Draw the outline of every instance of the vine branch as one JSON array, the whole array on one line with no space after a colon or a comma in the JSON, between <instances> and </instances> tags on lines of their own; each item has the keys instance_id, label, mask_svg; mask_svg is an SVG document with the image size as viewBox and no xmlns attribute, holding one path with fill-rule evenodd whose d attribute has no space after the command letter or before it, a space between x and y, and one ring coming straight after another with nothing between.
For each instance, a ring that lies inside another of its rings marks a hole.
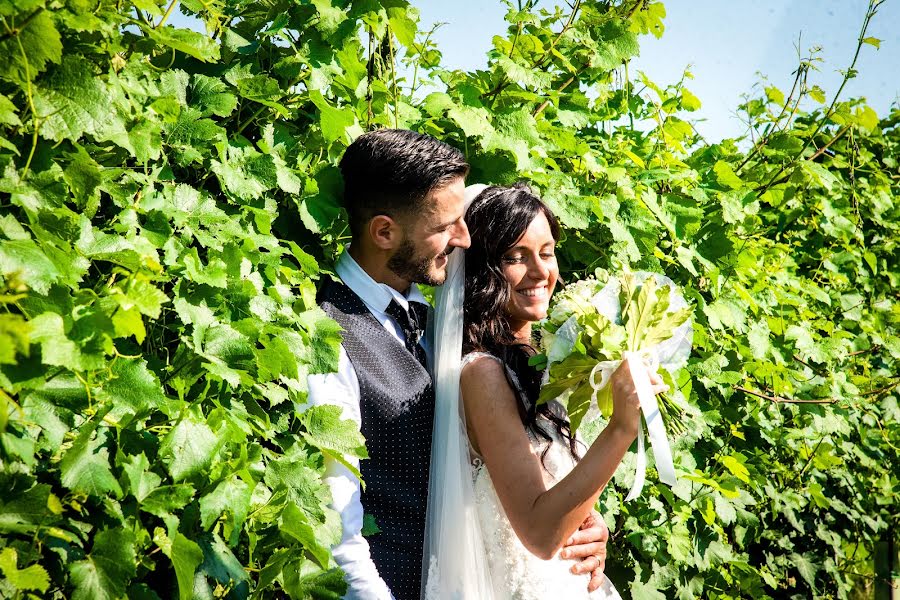
<instances>
[{"instance_id":1,"label":"vine branch","mask_svg":"<svg viewBox=\"0 0 900 600\"><path fill-rule=\"evenodd\" d=\"M839 401L833 398L819 399L800 399L786 398L775 395L769 395L740 386L734 386L734 390L757 397L771 401L777 404L817 404L821 405L834 404Z\"/></svg>"},{"instance_id":2,"label":"vine branch","mask_svg":"<svg viewBox=\"0 0 900 600\"><path fill-rule=\"evenodd\" d=\"M849 67L845 72L841 83L830 105L822 119L818 122L814 131L806 140L794 158L780 167L772 177L769 182L757 190L760 196L774 185L784 171L797 164L806 150L834 113L834 109L841 94L849 80L855 77L855 67L865 39L865 34L879 6L883 0L870 0L860 31L855 52Z\"/></svg>"},{"instance_id":3,"label":"vine branch","mask_svg":"<svg viewBox=\"0 0 900 600\"><path fill-rule=\"evenodd\" d=\"M575 74L571 76L562 84L554 91L558 94L565 90L570 84L574 82L578 74L579 74L587 67L584 67ZM551 102L551 98L547 98L535 111L532 116L536 117L542 112L549 106Z\"/></svg>"},{"instance_id":4,"label":"vine branch","mask_svg":"<svg viewBox=\"0 0 900 600\"><path fill-rule=\"evenodd\" d=\"M171 0L171 1L160 20L154 27L154 29L159 29L168 19L178 1L179 0Z\"/></svg>"},{"instance_id":5,"label":"vine branch","mask_svg":"<svg viewBox=\"0 0 900 600\"><path fill-rule=\"evenodd\" d=\"M2 35L0 35L0 43L1 43L12 37L16 36L39 14L45 10L43 7L37 9L30 14L17 26L7 26L4 18L3 23L7 31Z\"/></svg>"}]
</instances>

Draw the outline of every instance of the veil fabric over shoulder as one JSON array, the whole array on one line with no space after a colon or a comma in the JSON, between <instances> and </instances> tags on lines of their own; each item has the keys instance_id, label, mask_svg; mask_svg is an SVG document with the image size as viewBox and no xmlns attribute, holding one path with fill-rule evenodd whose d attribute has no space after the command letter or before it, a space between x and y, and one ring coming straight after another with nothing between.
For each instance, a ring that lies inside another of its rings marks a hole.
<instances>
[{"instance_id":1,"label":"veil fabric over shoulder","mask_svg":"<svg viewBox=\"0 0 900 600\"><path fill-rule=\"evenodd\" d=\"M465 264L464 250L457 248L449 256L445 284L437 291L435 311L434 377L436 398L423 562L422 598L426 600L495 600L481 529L476 511L472 471L463 408L460 401L460 378L462 353ZM466 208L487 185L475 184L465 189Z\"/></svg>"}]
</instances>

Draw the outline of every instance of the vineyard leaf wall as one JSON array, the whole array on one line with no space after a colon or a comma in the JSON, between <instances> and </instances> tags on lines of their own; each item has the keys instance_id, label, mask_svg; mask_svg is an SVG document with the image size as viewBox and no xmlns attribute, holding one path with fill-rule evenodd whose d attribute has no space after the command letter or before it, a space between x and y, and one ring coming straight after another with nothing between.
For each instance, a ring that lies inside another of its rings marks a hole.
<instances>
[{"instance_id":1,"label":"vineyard leaf wall","mask_svg":"<svg viewBox=\"0 0 900 600\"><path fill-rule=\"evenodd\" d=\"M292 0L204 2L30 0L0 4L0 365L0 595L85 598L340 597L343 579L328 550L341 536L323 479L325 456L366 457L363 438L332 408L306 406L306 375L335 369L341 330L315 304L316 286L348 240L337 160L357 134L379 127L405 127L431 134L462 149L472 164L471 182L527 181L548 201L565 226L558 257L566 280L629 268L663 271L680 285L695 308L694 354L676 384L694 407L689 435L675 443L681 481L672 489L651 484L635 502L622 503L634 458L628 458L598 505L613 531L607 573L632 598L731 598L844 597L873 580L872 552L898 525L900 337L899 110L881 119L862 101L828 97L809 80L814 58L801 60L792 90L767 87L738 107L752 133L742 142L707 143L690 123L701 102L682 81L662 87L629 68L643 36L664 34L663 3L580 1L551 11L530 0L508 9L508 30L495 37L484 68L470 72L448 69L414 7L404 0ZM192 16L199 31L170 25L173 10Z\"/></svg>"}]
</instances>

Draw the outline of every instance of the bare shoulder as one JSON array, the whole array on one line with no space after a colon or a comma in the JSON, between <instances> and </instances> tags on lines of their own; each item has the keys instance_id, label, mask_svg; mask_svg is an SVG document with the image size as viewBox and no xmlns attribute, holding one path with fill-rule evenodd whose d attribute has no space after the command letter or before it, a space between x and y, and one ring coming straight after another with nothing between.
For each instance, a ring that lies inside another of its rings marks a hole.
<instances>
[{"instance_id":1,"label":"bare shoulder","mask_svg":"<svg viewBox=\"0 0 900 600\"><path fill-rule=\"evenodd\" d=\"M493 356L485 353L480 353L466 363L462 370L461 375L462 379L489 375L491 374L503 376L503 366L500 360Z\"/></svg>"},{"instance_id":2,"label":"bare shoulder","mask_svg":"<svg viewBox=\"0 0 900 600\"><path fill-rule=\"evenodd\" d=\"M496 358L486 354L481 356L476 357L463 367L460 377L461 387L464 393L468 390L473 391L483 387L495 388L502 383L508 387L508 383L504 372L505 368L502 362Z\"/></svg>"},{"instance_id":3,"label":"bare shoulder","mask_svg":"<svg viewBox=\"0 0 900 600\"><path fill-rule=\"evenodd\" d=\"M480 406L488 405L515 406L515 400L514 393L506 376L505 367L502 362L492 357L486 355L477 357L463 367L460 378L460 384L463 397L467 406L475 399Z\"/></svg>"}]
</instances>

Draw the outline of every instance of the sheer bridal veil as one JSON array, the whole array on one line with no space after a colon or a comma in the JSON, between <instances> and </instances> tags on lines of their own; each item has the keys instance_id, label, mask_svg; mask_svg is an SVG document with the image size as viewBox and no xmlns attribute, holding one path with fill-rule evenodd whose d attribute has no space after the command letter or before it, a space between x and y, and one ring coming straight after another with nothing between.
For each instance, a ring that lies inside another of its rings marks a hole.
<instances>
[{"instance_id":1,"label":"sheer bridal veil","mask_svg":"<svg viewBox=\"0 0 900 600\"><path fill-rule=\"evenodd\" d=\"M424 549L422 597L427 600L495 600L475 503L473 481L468 442L460 399L459 381L461 369L465 267L464 251L458 248L449 255L445 284L437 290L435 307L434 378L436 398ZM465 191L466 208L487 185L478 184L468 186Z\"/></svg>"}]
</instances>

